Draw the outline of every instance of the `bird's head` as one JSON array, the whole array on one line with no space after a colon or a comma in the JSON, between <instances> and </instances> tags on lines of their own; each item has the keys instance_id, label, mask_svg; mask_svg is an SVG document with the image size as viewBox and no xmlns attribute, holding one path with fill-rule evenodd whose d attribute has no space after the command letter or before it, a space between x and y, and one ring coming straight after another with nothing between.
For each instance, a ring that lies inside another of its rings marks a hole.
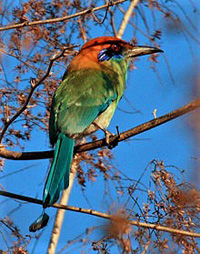
<instances>
[{"instance_id":1,"label":"bird's head","mask_svg":"<svg viewBox=\"0 0 200 254\"><path fill-rule=\"evenodd\" d=\"M78 67L83 68L88 68L92 66L94 68L102 64L107 63L114 60L119 62L123 60L127 62L135 57L154 53L163 52L161 49L153 47L145 46L136 46L129 43L116 37L110 37L105 36L103 37L99 37L91 40L84 44L77 56L74 59L74 66L75 64L77 69Z\"/></svg>"},{"instance_id":2,"label":"bird's head","mask_svg":"<svg viewBox=\"0 0 200 254\"><path fill-rule=\"evenodd\" d=\"M98 53L97 57L98 61L107 61L113 58L120 59L124 58L129 59L139 56L150 54L154 53L163 52L161 49L153 47L145 46L135 46L127 42L116 37L99 37L94 39L93 39L88 42L84 44L80 51L81 53L86 50L89 51L95 51Z\"/></svg>"}]
</instances>

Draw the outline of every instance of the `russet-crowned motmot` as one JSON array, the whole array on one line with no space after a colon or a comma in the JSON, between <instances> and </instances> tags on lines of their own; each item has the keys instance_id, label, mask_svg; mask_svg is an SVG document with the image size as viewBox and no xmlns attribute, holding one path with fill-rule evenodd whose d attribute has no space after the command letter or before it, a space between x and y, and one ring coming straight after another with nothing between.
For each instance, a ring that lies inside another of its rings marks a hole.
<instances>
[{"instance_id":1,"label":"russet-crowned motmot","mask_svg":"<svg viewBox=\"0 0 200 254\"><path fill-rule=\"evenodd\" d=\"M84 44L80 51L73 59L69 65L64 75L63 80L55 92L52 102L49 124L49 134L51 145L55 146L54 157L45 184L43 196L43 204L44 208L55 203L59 198L60 192L68 187L69 183L69 177L75 141L100 129L104 130L107 128L125 89L128 64L131 59L138 56L160 52L163 52L159 48L144 46L135 46L125 41L115 37L100 37L91 40ZM29 227L32 232L45 226L48 220L48 215L44 213Z\"/></svg>"}]
</instances>

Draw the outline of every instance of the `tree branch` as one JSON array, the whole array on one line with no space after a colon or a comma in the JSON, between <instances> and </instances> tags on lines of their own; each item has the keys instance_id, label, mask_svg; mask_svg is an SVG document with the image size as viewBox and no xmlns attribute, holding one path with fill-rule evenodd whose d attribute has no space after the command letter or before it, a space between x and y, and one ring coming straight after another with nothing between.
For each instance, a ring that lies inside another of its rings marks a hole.
<instances>
[{"instance_id":1,"label":"tree branch","mask_svg":"<svg viewBox=\"0 0 200 254\"><path fill-rule=\"evenodd\" d=\"M121 23L120 27L117 33L117 37L120 38L121 38L127 25L131 15L135 7L136 7L139 2L139 0L132 0L127 11L126 12L123 17L123 19Z\"/></svg>"},{"instance_id":2,"label":"tree branch","mask_svg":"<svg viewBox=\"0 0 200 254\"><path fill-rule=\"evenodd\" d=\"M6 132L9 127L17 118L18 117L25 111L35 90L39 85L43 83L43 82L49 75L54 62L58 59L63 56L66 50L70 48L65 48L60 52L54 55L50 60L49 66L47 68L46 72L42 78L40 80L36 81L36 79L31 79L31 88L28 96L25 101L25 102L22 106L12 117L5 125L1 133L0 138L0 143L1 143L4 136Z\"/></svg>"},{"instance_id":3,"label":"tree branch","mask_svg":"<svg viewBox=\"0 0 200 254\"><path fill-rule=\"evenodd\" d=\"M180 108L162 116L149 121L143 124L137 126L124 132L120 133L120 135L116 135L111 137L110 140L111 143L115 141L120 142L134 136L139 134L156 127L174 119L190 112L200 107L200 99L197 99L192 102L191 102ZM53 156L53 150L49 151L35 152L16 152L5 149L2 145L2 147L0 147L0 157L7 158L5 159L20 160L28 160L43 159L52 158ZM82 152L96 149L107 145L105 139L95 141L75 146L74 153L78 153Z\"/></svg>"},{"instance_id":4,"label":"tree branch","mask_svg":"<svg viewBox=\"0 0 200 254\"><path fill-rule=\"evenodd\" d=\"M26 21L22 23L12 24L1 27L0 26L0 31L4 31L7 30L20 28L32 26L46 24L61 22L87 14L97 11L102 9L107 8L110 6L112 6L120 4L128 0L119 0L117 1L112 1L107 3L107 4L97 7L93 8L89 8L83 11L67 16L62 16L64 17L50 19L34 21L32 22Z\"/></svg>"},{"instance_id":5,"label":"tree branch","mask_svg":"<svg viewBox=\"0 0 200 254\"><path fill-rule=\"evenodd\" d=\"M130 224L134 226L139 227L147 228L159 231L162 231L174 234L178 234L193 237L200 237L200 233L191 232L183 230L178 230L180 229L166 227L158 224L139 222L141 221L129 220ZM87 209L79 207L71 206L67 205L55 204L48 207L50 207L67 210L70 211L78 212L91 215L98 217L100 217L106 219L112 219L112 215L105 213L99 212L95 210L91 209ZM12 193L4 191L0 191L0 195L3 196L24 201L25 201L36 204L43 205L43 201L41 200L25 196Z\"/></svg>"}]
</instances>

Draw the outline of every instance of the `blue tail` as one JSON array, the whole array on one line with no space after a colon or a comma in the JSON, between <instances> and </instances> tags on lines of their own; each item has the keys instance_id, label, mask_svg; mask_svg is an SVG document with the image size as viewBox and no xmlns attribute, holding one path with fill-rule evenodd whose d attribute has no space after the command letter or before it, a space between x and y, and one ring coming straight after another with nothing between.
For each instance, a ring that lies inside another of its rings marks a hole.
<instances>
[{"instance_id":1,"label":"blue tail","mask_svg":"<svg viewBox=\"0 0 200 254\"><path fill-rule=\"evenodd\" d=\"M55 148L53 161L50 168L45 185L43 196L43 206L44 208L55 203L59 198L60 191L67 188L69 184L69 177L73 155L73 153L75 142L73 139L68 138L65 134L61 133L59 133ZM33 222L29 228L30 231L33 232L42 228L48 223L49 217L44 211L43 212L36 221Z\"/></svg>"},{"instance_id":2,"label":"blue tail","mask_svg":"<svg viewBox=\"0 0 200 254\"><path fill-rule=\"evenodd\" d=\"M73 139L68 138L65 134L61 133L60 133L57 140L54 153L54 157L53 162L49 171L45 185L43 196L43 206L45 207L53 204L57 201L59 197L60 191L67 188L69 184L69 177L73 155L74 146L75 142Z\"/></svg>"}]
</instances>

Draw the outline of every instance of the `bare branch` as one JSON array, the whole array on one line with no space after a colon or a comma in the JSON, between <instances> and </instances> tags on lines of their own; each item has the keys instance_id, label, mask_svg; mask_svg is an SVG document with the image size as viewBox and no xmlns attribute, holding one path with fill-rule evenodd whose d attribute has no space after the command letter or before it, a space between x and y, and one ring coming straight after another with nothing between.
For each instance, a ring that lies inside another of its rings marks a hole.
<instances>
[{"instance_id":1,"label":"bare branch","mask_svg":"<svg viewBox=\"0 0 200 254\"><path fill-rule=\"evenodd\" d=\"M120 4L128 0L119 0L117 1L112 1L104 5L97 7L90 9L92 8L89 8L83 11L67 16L62 16L64 17L50 19L34 21L32 22L26 21L22 23L13 24L1 27L0 26L0 31L5 31L5 30L21 28L26 27L38 25L54 23L61 22L87 14L112 6Z\"/></svg>"},{"instance_id":2,"label":"bare branch","mask_svg":"<svg viewBox=\"0 0 200 254\"><path fill-rule=\"evenodd\" d=\"M127 131L120 133L120 138L118 134L110 138L110 143L111 143L117 140L118 142L122 141L139 134L149 130L158 126L174 119L192 111L199 107L200 107L200 99L196 99L195 101L189 103L182 107L167 114L157 118L135 127ZM92 150L96 149L103 146L106 146L106 142L105 139L103 139L85 144L75 147L75 153L80 152Z\"/></svg>"},{"instance_id":3,"label":"bare branch","mask_svg":"<svg viewBox=\"0 0 200 254\"><path fill-rule=\"evenodd\" d=\"M56 60L63 56L67 48L66 48L59 52L59 53L54 55L50 60L50 62L45 74L44 75L40 80L36 81L36 79L31 79L30 84L31 82L31 86L29 94L21 108L16 112L13 116L5 125L1 133L0 138L0 143L1 143L4 136L6 132L9 127L17 118L18 117L25 111L36 88L41 84L42 84L45 79L49 76L51 69L53 65Z\"/></svg>"},{"instance_id":4,"label":"bare branch","mask_svg":"<svg viewBox=\"0 0 200 254\"><path fill-rule=\"evenodd\" d=\"M147 228L159 231L162 231L174 234L178 234L186 236L195 237L199 238L200 237L200 233L191 232L183 230L178 230L180 229L166 227L158 224L139 222L141 221L129 220L130 224L134 226L139 227ZM112 219L112 215L105 213L99 212L95 210L91 209L87 209L79 207L57 204L52 205L48 206L60 209L82 213L87 214L106 219ZM25 201L36 204L43 205L43 201L41 200L25 196L12 193L4 191L0 191L0 195L3 196L15 199L17 199Z\"/></svg>"},{"instance_id":5,"label":"bare branch","mask_svg":"<svg viewBox=\"0 0 200 254\"><path fill-rule=\"evenodd\" d=\"M148 240L148 241L145 246L144 249L141 254L146 254L150 245L151 241L152 240Z\"/></svg>"},{"instance_id":6,"label":"bare branch","mask_svg":"<svg viewBox=\"0 0 200 254\"><path fill-rule=\"evenodd\" d=\"M169 113L140 125L121 133L111 137L110 140L111 143L115 141L120 142L129 138L137 135L151 129L163 124L176 118L186 114L200 107L200 99L197 99L192 102L191 102L180 108ZM20 160L28 160L43 159L52 158L53 156L53 151L31 152L18 152L10 151L6 149L2 146L1 148L0 146L0 157L7 158L5 159ZM95 141L75 146L75 148L74 153L78 153L82 152L96 149L107 145L105 139Z\"/></svg>"},{"instance_id":7,"label":"bare branch","mask_svg":"<svg viewBox=\"0 0 200 254\"><path fill-rule=\"evenodd\" d=\"M128 9L123 17L123 20L122 21L119 29L117 35L118 38L121 38L127 25L131 15L134 9L137 5L139 2L139 0L132 0Z\"/></svg>"}]
</instances>

